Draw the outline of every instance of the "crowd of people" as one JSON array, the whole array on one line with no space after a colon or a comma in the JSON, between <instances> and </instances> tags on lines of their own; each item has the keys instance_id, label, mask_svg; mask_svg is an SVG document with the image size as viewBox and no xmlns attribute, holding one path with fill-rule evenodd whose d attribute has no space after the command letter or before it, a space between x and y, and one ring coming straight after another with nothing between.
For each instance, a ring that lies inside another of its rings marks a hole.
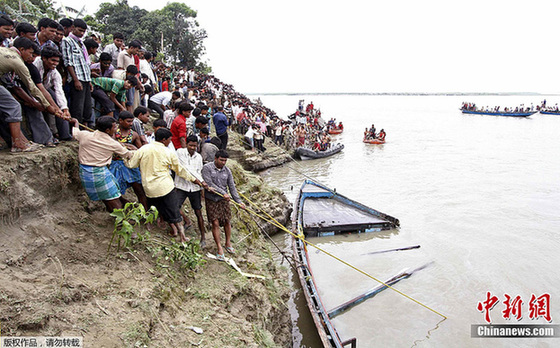
<instances>
[{"instance_id":1,"label":"crowd of people","mask_svg":"<svg viewBox=\"0 0 560 348\"><path fill-rule=\"evenodd\" d=\"M103 202L108 211L122 208L126 202L123 195L130 187L143 207L155 206L163 220L169 224L171 234L185 242L185 231L194 225L184 213L182 207L187 197L196 217L202 247L206 244L202 203L206 206L207 218L217 245L218 259L224 259L224 250L235 253L231 244L230 199L242 204L233 182L231 171L227 168L229 131L240 133L246 147L259 152L265 152L265 137L269 138L278 146L289 148L304 146L320 151L330 148L331 139L328 133L330 129L342 129L342 124L335 125L333 118L327 125L321 118L321 112L310 102L304 109L302 100L295 116L295 122L282 119L258 100L253 101L213 76L195 71L193 67L186 68L154 61L155 53L143 49L141 41L113 32L112 42L104 47L98 35L89 34L85 20L64 18L59 21L43 17L36 25L29 23L15 23L6 15L0 15L0 35L2 39L0 50L0 135L12 153L40 151L45 147L54 147L61 142L78 140L79 144L78 158L81 182L90 199ZM226 240L222 249L220 238L220 227L224 228Z\"/></svg>"},{"instance_id":2,"label":"crowd of people","mask_svg":"<svg viewBox=\"0 0 560 348\"><path fill-rule=\"evenodd\" d=\"M305 106L305 112L303 105L304 100L300 100L298 109L293 115L297 126L295 130L296 140L295 147L304 147L312 149L314 151L325 151L331 148L332 143L332 139L329 133L333 133L333 130L339 130L340 133L343 129L343 125L340 121L337 125L335 117L326 122L321 118L321 113L320 109L315 109L314 105L312 101Z\"/></svg>"},{"instance_id":3,"label":"crowd of people","mask_svg":"<svg viewBox=\"0 0 560 348\"><path fill-rule=\"evenodd\" d=\"M264 152L264 137L271 137L277 145L285 145L284 136L291 127L291 122L282 120L260 102L254 102L213 76L197 72L193 69L154 62L155 53L144 50L141 41L114 32L111 43L103 48L98 35L87 35L87 24L81 19L63 19L58 22L44 17L35 26L30 23L14 23L7 15L0 15L0 30L2 45L0 52L0 134L13 153L41 151L44 146L54 146L63 141L79 141L78 155L80 180L90 200L103 202L108 211L122 208L127 201L123 196L130 187L143 207L155 206L163 220L169 224L171 234L185 242L185 231L194 225L184 213L183 204L187 198L195 214L202 248L206 245L203 203L217 248L217 259L224 260L224 251L235 253L231 240L231 199L244 207L235 187L232 174L227 165L228 129L243 133L249 147ZM226 239L223 247L220 238L220 226L224 229Z\"/></svg>"},{"instance_id":4,"label":"crowd of people","mask_svg":"<svg viewBox=\"0 0 560 348\"><path fill-rule=\"evenodd\" d=\"M541 105L539 106L537 106L537 110L545 112L551 112L556 113L560 112L560 109L557 102L554 106L550 105L547 105L547 102L545 98L541 103Z\"/></svg>"}]
</instances>

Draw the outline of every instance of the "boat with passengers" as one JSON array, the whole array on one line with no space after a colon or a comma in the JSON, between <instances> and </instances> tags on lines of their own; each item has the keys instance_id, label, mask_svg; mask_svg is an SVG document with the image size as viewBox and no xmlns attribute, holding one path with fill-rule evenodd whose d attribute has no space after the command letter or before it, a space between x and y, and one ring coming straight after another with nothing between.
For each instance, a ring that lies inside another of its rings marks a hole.
<instances>
[{"instance_id":1,"label":"boat with passengers","mask_svg":"<svg viewBox=\"0 0 560 348\"><path fill-rule=\"evenodd\" d=\"M340 143L330 144L329 148L322 150L315 150L306 146L302 146L297 148L295 152L295 156L300 158L302 160L306 160L322 158L331 156L341 151L344 149L344 145Z\"/></svg>"},{"instance_id":2,"label":"boat with passengers","mask_svg":"<svg viewBox=\"0 0 560 348\"><path fill-rule=\"evenodd\" d=\"M542 114L547 115L560 115L560 110L556 109L541 109L538 111Z\"/></svg>"},{"instance_id":3,"label":"boat with passengers","mask_svg":"<svg viewBox=\"0 0 560 348\"><path fill-rule=\"evenodd\" d=\"M473 103L464 103L460 109L463 114L471 114L484 115L499 116L522 117L527 117L532 115L538 112L538 110L533 110L533 107L524 107L523 104L518 107L512 108L505 107L502 111L499 105L493 108L479 108Z\"/></svg>"}]
</instances>

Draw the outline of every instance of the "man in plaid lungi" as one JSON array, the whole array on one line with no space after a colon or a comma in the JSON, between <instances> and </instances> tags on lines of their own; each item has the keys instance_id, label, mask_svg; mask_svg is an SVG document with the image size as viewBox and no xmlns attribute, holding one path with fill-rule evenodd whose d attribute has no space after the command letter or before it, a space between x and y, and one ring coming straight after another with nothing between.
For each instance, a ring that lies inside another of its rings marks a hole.
<instances>
[{"instance_id":1,"label":"man in plaid lungi","mask_svg":"<svg viewBox=\"0 0 560 348\"><path fill-rule=\"evenodd\" d=\"M80 164L79 172L81 181L90 199L95 201L102 200L108 211L111 212L115 209L120 209L124 206L124 201L121 196L119 184L107 167L111 163L113 152L124 158L130 158L133 153L112 137L116 130L117 126L113 117L109 116L103 116L98 119L96 124L97 130L93 132L79 130L79 123L77 119L73 118L71 122L74 126L72 133L73 136L79 143L78 159Z\"/></svg>"}]
</instances>

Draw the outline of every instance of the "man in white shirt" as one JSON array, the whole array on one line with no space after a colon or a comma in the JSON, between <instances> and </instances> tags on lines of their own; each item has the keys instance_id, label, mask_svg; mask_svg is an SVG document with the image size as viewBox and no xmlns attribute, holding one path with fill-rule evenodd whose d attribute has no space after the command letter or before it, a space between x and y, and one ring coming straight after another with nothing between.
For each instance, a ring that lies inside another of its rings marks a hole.
<instances>
[{"instance_id":1,"label":"man in white shirt","mask_svg":"<svg viewBox=\"0 0 560 348\"><path fill-rule=\"evenodd\" d=\"M155 133L158 129L163 128L167 128L165 121L162 119L158 119L153 121L153 132L149 135L146 137L147 141L149 144L154 142L155 140ZM170 152L175 153L175 148L172 142L171 141L167 147Z\"/></svg>"},{"instance_id":2,"label":"man in white shirt","mask_svg":"<svg viewBox=\"0 0 560 348\"><path fill-rule=\"evenodd\" d=\"M202 202L201 187L178 176L175 176L175 184L180 209L187 197L191 206L195 213L201 236L200 239L200 247L203 248L206 246L205 227L201 209L202 209ZM184 167L196 178L203 183L201 172L203 165L202 156L196 151L198 144L198 139L195 135L191 135L186 138L187 147L178 149L177 154L180 164ZM185 222L184 227L185 231L193 225L181 208L181 213Z\"/></svg>"},{"instance_id":3,"label":"man in white shirt","mask_svg":"<svg viewBox=\"0 0 560 348\"><path fill-rule=\"evenodd\" d=\"M190 69L187 73L188 83L189 81L189 86L193 87L194 85L196 73L195 73L194 69Z\"/></svg>"},{"instance_id":4,"label":"man in white shirt","mask_svg":"<svg viewBox=\"0 0 560 348\"><path fill-rule=\"evenodd\" d=\"M117 68L117 61L119 54L124 48L124 35L121 33L114 33L113 36L113 43L109 45L108 45L104 48L103 52L106 52L110 54L112 58L112 60L111 64L112 64L114 68Z\"/></svg>"},{"instance_id":5,"label":"man in white shirt","mask_svg":"<svg viewBox=\"0 0 560 348\"><path fill-rule=\"evenodd\" d=\"M70 133L70 124L64 119L70 119L70 115L67 100L63 90L62 79L61 75L56 69L62 59L62 55L56 48L46 47L41 51L41 57L37 57L33 64L38 70L43 82L43 86L52 97L57 106L62 110L62 118L58 118L51 114L47 114L47 120L49 127L54 135L58 135L58 138L64 140L69 140L73 137Z\"/></svg>"},{"instance_id":6,"label":"man in white shirt","mask_svg":"<svg viewBox=\"0 0 560 348\"><path fill-rule=\"evenodd\" d=\"M139 63L140 67L140 72L147 75L149 80L152 87L156 85L156 81L153 70L152 69L150 63L153 57L151 53L147 51L140 51L139 55L140 57Z\"/></svg>"},{"instance_id":7,"label":"man in white shirt","mask_svg":"<svg viewBox=\"0 0 560 348\"><path fill-rule=\"evenodd\" d=\"M180 98L180 93L177 91L172 92L164 91L151 96L148 102L148 107L153 110L157 112L160 116L160 118L163 118L164 110L167 109L171 100L176 100Z\"/></svg>"}]
</instances>

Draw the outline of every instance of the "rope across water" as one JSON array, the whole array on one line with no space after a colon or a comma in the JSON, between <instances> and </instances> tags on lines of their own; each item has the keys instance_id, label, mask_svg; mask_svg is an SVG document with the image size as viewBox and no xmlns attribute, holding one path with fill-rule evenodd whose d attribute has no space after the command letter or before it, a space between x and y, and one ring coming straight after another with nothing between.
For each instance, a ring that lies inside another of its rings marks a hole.
<instances>
[{"instance_id":1,"label":"rope across water","mask_svg":"<svg viewBox=\"0 0 560 348\"><path fill-rule=\"evenodd\" d=\"M434 309L428 306L395 288L391 286L362 270L314 244L306 240L303 233L301 225L298 226L299 233L297 235L291 231L267 213L258 207L258 205L242 194L239 195L242 197L253 206L256 207L266 215L266 217L247 207L245 209L247 212L252 214L277 227L283 231L300 240L307 245L311 246L338 261L364 275L372 279L412 301L431 311L445 319L447 319L447 317ZM240 207L240 204L232 200L230 200L235 206ZM224 196L216 192L219 196Z\"/></svg>"}]
</instances>

